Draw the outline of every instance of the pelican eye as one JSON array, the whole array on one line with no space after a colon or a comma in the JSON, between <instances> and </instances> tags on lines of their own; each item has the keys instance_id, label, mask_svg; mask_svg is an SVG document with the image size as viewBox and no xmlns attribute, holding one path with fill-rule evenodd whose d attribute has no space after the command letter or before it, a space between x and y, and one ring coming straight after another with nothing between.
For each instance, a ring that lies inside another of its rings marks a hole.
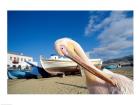
<instances>
[{"instance_id":1,"label":"pelican eye","mask_svg":"<svg viewBox=\"0 0 140 105\"><path fill-rule=\"evenodd\" d=\"M61 52L65 55L69 54L68 53L67 50L65 46L60 46Z\"/></svg>"},{"instance_id":2,"label":"pelican eye","mask_svg":"<svg viewBox=\"0 0 140 105\"><path fill-rule=\"evenodd\" d=\"M59 47L63 50L64 48L64 46Z\"/></svg>"}]
</instances>

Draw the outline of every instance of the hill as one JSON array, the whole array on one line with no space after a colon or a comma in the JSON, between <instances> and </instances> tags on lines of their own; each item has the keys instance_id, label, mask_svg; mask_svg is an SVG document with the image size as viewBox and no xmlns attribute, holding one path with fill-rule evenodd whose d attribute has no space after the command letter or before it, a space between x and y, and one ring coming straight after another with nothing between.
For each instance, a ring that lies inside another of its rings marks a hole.
<instances>
[{"instance_id":1,"label":"hill","mask_svg":"<svg viewBox=\"0 0 140 105\"><path fill-rule=\"evenodd\" d=\"M133 55L127 55L129 56L119 57L121 58L110 59L103 62L103 65L118 64L123 65L131 65L132 67L133 63Z\"/></svg>"}]
</instances>

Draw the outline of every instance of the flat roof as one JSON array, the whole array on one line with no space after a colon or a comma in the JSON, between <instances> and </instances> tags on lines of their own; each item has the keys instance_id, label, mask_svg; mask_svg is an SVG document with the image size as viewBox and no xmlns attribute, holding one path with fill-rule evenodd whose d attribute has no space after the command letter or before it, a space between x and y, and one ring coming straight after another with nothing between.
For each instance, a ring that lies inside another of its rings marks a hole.
<instances>
[{"instance_id":1,"label":"flat roof","mask_svg":"<svg viewBox=\"0 0 140 105\"><path fill-rule=\"evenodd\" d=\"M8 52L8 54L12 54L22 56L29 57L34 58L30 56L23 55L23 53L18 53L12 52Z\"/></svg>"}]
</instances>

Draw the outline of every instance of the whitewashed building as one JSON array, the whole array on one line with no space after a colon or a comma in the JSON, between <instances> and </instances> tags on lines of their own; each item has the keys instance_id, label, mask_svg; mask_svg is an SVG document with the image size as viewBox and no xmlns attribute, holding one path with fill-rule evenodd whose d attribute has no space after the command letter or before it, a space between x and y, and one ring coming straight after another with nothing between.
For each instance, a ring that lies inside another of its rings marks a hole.
<instances>
[{"instance_id":1,"label":"whitewashed building","mask_svg":"<svg viewBox=\"0 0 140 105\"><path fill-rule=\"evenodd\" d=\"M7 60L7 68L12 70L17 69L19 69L22 70L20 69L25 70L30 70L31 68L31 66L27 63L25 62L29 62L35 65L38 65L36 64L38 63L33 61L33 57L23 55L22 53L19 54L15 53L8 53Z\"/></svg>"},{"instance_id":2,"label":"whitewashed building","mask_svg":"<svg viewBox=\"0 0 140 105\"><path fill-rule=\"evenodd\" d=\"M58 60L59 58L60 57L54 54L51 54L50 58L48 59L53 60Z\"/></svg>"}]
</instances>

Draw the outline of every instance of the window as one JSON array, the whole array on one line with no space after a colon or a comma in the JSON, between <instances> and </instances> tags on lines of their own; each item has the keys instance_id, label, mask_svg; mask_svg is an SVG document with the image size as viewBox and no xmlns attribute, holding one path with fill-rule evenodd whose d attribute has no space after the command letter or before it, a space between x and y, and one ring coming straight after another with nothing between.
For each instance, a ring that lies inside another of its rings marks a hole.
<instances>
[{"instance_id":1,"label":"window","mask_svg":"<svg viewBox=\"0 0 140 105\"><path fill-rule=\"evenodd\" d=\"M13 65L13 69L16 69L16 65Z\"/></svg>"},{"instance_id":2,"label":"window","mask_svg":"<svg viewBox=\"0 0 140 105\"><path fill-rule=\"evenodd\" d=\"M7 65L8 69L10 66L11 65Z\"/></svg>"},{"instance_id":3,"label":"window","mask_svg":"<svg viewBox=\"0 0 140 105\"><path fill-rule=\"evenodd\" d=\"M26 62L26 59L23 60Z\"/></svg>"},{"instance_id":4,"label":"window","mask_svg":"<svg viewBox=\"0 0 140 105\"><path fill-rule=\"evenodd\" d=\"M23 61L23 58L21 58L21 61Z\"/></svg>"},{"instance_id":5,"label":"window","mask_svg":"<svg viewBox=\"0 0 140 105\"><path fill-rule=\"evenodd\" d=\"M20 70L21 70L21 64L20 66L19 64L17 68Z\"/></svg>"},{"instance_id":6,"label":"window","mask_svg":"<svg viewBox=\"0 0 140 105\"><path fill-rule=\"evenodd\" d=\"M12 60L12 57L10 57L10 60Z\"/></svg>"}]
</instances>

